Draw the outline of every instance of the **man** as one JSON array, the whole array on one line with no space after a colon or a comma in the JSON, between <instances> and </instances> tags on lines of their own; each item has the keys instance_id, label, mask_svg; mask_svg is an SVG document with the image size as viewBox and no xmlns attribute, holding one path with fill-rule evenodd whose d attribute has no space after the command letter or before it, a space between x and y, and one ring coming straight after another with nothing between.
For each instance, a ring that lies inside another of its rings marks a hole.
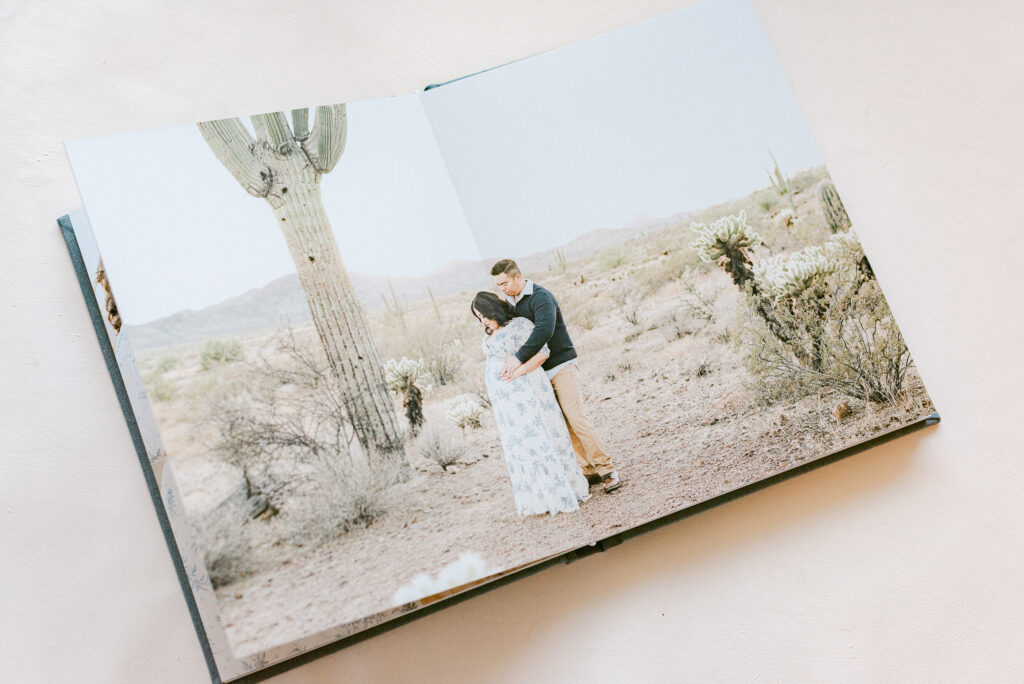
<instances>
[{"instance_id":1,"label":"man","mask_svg":"<svg viewBox=\"0 0 1024 684\"><path fill-rule=\"evenodd\" d=\"M565 419L576 456L583 473L591 484L601 483L606 494L622 486L619 477L597 436L592 424L583 412L582 392L579 384L577 355L567 331L559 305L550 291L524 278L515 262L504 258L493 266L491 274L495 284L515 310L516 315L528 318L535 326L531 335L515 354L507 359L502 370L502 377L508 379L517 367L535 355L546 343L551 354L542 366L551 383Z\"/></svg>"}]
</instances>

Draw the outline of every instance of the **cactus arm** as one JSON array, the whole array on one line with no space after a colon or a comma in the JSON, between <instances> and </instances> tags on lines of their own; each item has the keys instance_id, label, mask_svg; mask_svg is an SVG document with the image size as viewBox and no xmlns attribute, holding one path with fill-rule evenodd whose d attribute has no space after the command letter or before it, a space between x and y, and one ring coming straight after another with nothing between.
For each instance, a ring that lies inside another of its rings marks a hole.
<instances>
[{"instance_id":1,"label":"cactus arm","mask_svg":"<svg viewBox=\"0 0 1024 684\"><path fill-rule=\"evenodd\" d=\"M295 140L300 142L309 137L309 111L307 107L300 109L295 109L291 110L293 135Z\"/></svg>"},{"instance_id":2,"label":"cactus arm","mask_svg":"<svg viewBox=\"0 0 1024 684\"><path fill-rule=\"evenodd\" d=\"M283 152L294 143L293 137L286 118L283 111L256 115L250 117L258 139L267 143L276 151Z\"/></svg>"},{"instance_id":3,"label":"cactus arm","mask_svg":"<svg viewBox=\"0 0 1024 684\"><path fill-rule=\"evenodd\" d=\"M265 167L257 161L252 152L255 140L238 118L231 118L198 123L199 130L215 155L247 192L256 197L265 197L271 185L271 175Z\"/></svg>"},{"instance_id":4,"label":"cactus arm","mask_svg":"<svg viewBox=\"0 0 1024 684\"><path fill-rule=\"evenodd\" d=\"M325 174L332 170L345 149L347 134L347 120L345 104L325 106L317 106L315 120L308 137L302 143L302 148L318 171Z\"/></svg>"}]
</instances>

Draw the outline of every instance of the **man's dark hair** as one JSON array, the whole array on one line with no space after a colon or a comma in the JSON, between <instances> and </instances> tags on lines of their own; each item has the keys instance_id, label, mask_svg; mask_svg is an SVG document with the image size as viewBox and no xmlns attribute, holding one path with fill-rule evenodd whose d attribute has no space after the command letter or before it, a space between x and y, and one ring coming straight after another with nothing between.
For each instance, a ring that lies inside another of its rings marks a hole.
<instances>
[{"instance_id":1,"label":"man's dark hair","mask_svg":"<svg viewBox=\"0 0 1024 684\"><path fill-rule=\"evenodd\" d=\"M481 291L476 294L471 305L471 311L478 319L482 317L495 320L501 328L515 317L515 312L509 303L491 292ZM493 331L485 327L489 335Z\"/></svg>"},{"instance_id":2,"label":"man's dark hair","mask_svg":"<svg viewBox=\"0 0 1024 684\"><path fill-rule=\"evenodd\" d=\"M496 276L503 273L510 276L521 274L520 270L516 263L511 259L503 259L494 264L491 270L491 276Z\"/></svg>"}]
</instances>

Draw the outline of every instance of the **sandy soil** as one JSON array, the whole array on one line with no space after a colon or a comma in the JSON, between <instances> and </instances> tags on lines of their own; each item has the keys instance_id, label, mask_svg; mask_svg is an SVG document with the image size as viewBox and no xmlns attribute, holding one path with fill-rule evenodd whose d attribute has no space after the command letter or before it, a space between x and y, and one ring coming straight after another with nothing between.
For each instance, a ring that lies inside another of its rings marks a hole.
<instances>
[{"instance_id":1,"label":"sandy soil","mask_svg":"<svg viewBox=\"0 0 1024 684\"><path fill-rule=\"evenodd\" d=\"M934 410L913 368L897 405L868 404L830 391L769 405L754 391L735 339L743 321L750 316L729 277L713 266L702 267L684 245L692 238L688 224L645 236L569 264L569 269L530 274L557 294L579 353L586 411L599 429L625 485L610 495L597 488L578 513L520 519L516 513L499 440L488 410L481 429L467 431L459 440L466 455L453 474L409 450L416 475L386 493L385 514L371 524L312 548L276 541L264 571L216 590L227 635L240 657L354 621L392 607L394 592L420 572L434 574L464 552L476 552L494 573L574 549L918 420ZM155 412L190 514L219 500L237 485L238 476L211 461L216 436L203 421L205 399L242 382L245 363L226 364L210 372L199 372L195 344L164 374L151 376ZM374 337L386 358L410 354L409 333L443 317L465 342L458 386L439 388L426 397L427 426L445 425L445 400L482 384L483 360L467 310L470 294L442 299L437 312L426 303L410 314L409 328L374 319ZM824 170L808 173L795 197L800 223L778 226L784 205L767 190L705 211L700 221L745 209L767 242L756 258L823 242L829 235L812 189ZM282 515L267 522L252 520L268 539ZM837 419L832 411L840 401L848 403L850 414ZM268 341L246 338L247 355Z\"/></svg>"},{"instance_id":2,"label":"sandy soil","mask_svg":"<svg viewBox=\"0 0 1024 684\"><path fill-rule=\"evenodd\" d=\"M419 572L435 572L465 551L476 551L496 571L569 550L707 499L925 416L933 410L918 381L903 406L880 409L828 393L767 409L751 403L738 358L728 358L700 377L693 371L694 359L678 352L693 342L683 338L667 346L658 331L648 331L617 355L612 348L582 358L586 408L600 428L625 485L610 495L593 486L593 496L578 513L522 519L516 514L500 446L489 424L466 435L467 453L474 454L452 474L419 462L416 477L390 491L389 512L380 520L273 569L218 590L225 630L241 656L308 635L390 607L395 590ZM854 413L838 424L831 411L840 398L849 402ZM443 420L439 401L428 407L428 420ZM631 367L622 371L624 355Z\"/></svg>"}]
</instances>

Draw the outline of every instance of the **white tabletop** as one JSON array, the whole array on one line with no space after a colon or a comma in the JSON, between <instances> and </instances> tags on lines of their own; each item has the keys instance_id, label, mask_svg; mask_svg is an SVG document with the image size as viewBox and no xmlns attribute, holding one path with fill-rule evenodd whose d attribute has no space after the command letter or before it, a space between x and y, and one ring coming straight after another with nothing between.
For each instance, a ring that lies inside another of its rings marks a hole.
<instances>
[{"instance_id":1,"label":"white tabletop","mask_svg":"<svg viewBox=\"0 0 1024 684\"><path fill-rule=\"evenodd\" d=\"M604 553L521 580L278 676L279 681L431 681L1008 680L1024 675L1022 640L1024 533L1022 419L1024 380L1021 252L1024 248L1024 48L1024 3L968 2L754 0L756 8L856 226L943 423L624 543ZM2 235L0 242L0 584L0 681L184 682L206 679L205 664L55 219L81 205L61 140L312 103L353 100L405 92L556 47L690 4L682 0L527 2L264 2L86 3L12 0L0 4Z\"/></svg>"}]
</instances>

